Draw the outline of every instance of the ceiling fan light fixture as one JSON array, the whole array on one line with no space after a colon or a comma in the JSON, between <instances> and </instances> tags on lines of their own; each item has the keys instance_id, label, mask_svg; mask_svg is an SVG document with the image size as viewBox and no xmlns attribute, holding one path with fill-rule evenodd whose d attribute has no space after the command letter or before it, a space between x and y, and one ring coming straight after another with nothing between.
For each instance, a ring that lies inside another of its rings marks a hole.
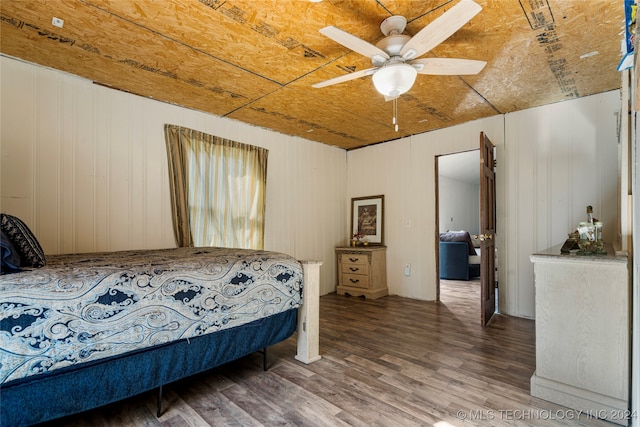
<instances>
[{"instance_id":1,"label":"ceiling fan light fixture","mask_svg":"<svg viewBox=\"0 0 640 427\"><path fill-rule=\"evenodd\" d=\"M404 63L393 63L382 67L375 72L372 77L374 85L377 91L383 95L391 97L396 97L408 91L414 84L417 74L417 70L411 65Z\"/></svg>"}]
</instances>

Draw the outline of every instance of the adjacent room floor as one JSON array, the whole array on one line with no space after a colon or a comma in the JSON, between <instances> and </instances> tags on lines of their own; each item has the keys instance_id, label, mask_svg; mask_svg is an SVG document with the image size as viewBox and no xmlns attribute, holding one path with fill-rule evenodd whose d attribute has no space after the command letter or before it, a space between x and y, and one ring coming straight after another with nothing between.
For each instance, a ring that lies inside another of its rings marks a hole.
<instances>
[{"instance_id":1,"label":"adjacent room floor","mask_svg":"<svg viewBox=\"0 0 640 427\"><path fill-rule=\"evenodd\" d=\"M262 371L262 354L257 354L164 387L163 415L156 419L156 393L152 392L50 424L70 426L228 426L292 425L315 426L353 425L358 426L414 426L435 425L439 427L481 425L612 426L608 423L529 396L529 379L535 367L535 342L534 321L496 314L488 326L481 329L479 318L479 281L443 281L441 285L441 303L427 302L392 296L374 300L331 294L321 297L321 360L307 366L295 360L295 337L271 348L269 355L270 370Z\"/></svg>"}]
</instances>

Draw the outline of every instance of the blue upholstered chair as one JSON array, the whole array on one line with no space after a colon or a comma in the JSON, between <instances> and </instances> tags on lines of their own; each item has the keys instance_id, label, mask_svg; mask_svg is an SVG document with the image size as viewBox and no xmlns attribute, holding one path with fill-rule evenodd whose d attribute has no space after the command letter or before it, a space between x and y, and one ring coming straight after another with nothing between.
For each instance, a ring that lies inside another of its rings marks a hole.
<instances>
[{"instance_id":1,"label":"blue upholstered chair","mask_svg":"<svg viewBox=\"0 0 640 427\"><path fill-rule=\"evenodd\" d=\"M466 236L460 239L465 241L439 241L440 279L459 280L469 280L480 275L480 264L470 264L469 261L470 254L475 251L470 243L471 241L466 232ZM446 233L447 239L451 239L451 233ZM442 234L440 239L445 239Z\"/></svg>"}]
</instances>

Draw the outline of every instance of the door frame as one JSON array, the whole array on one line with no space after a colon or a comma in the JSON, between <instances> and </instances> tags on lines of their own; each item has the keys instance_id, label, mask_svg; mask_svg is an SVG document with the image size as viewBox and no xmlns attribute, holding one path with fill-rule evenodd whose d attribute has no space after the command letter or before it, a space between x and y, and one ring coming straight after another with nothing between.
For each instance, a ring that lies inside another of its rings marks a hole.
<instances>
[{"instance_id":1,"label":"door frame","mask_svg":"<svg viewBox=\"0 0 640 427\"><path fill-rule=\"evenodd\" d=\"M434 178L435 186L435 248L436 258L435 262L436 268L436 301L440 302L440 267L439 269L440 261L439 245L440 205L440 201L439 162L440 157L465 153L475 151L479 151L478 147L449 153L438 154L434 155L434 168L435 174ZM478 206L478 214L480 214ZM480 191L479 187L477 191Z\"/></svg>"},{"instance_id":2,"label":"door frame","mask_svg":"<svg viewBox=\"0 0 640 427\"><path fill-rule=\"evenodd\" d=\"M440 200L440 188L439 175L440 169L439 162L439 158L444 156L480 150L481 144L478 148L471 149L439 154L434 155L434 164L435 200L435 246L434 246L436 257L435 256L436 276L436 302L440 302L440 254L439 250ZM480 318L481 324L484 326L489 319L485 319L484 307L486 302L483 300L484 293L481 288L480 297L480 310L481 308ZM495 303L495 285L493 288L494 313L498 311L497 301ZM493 229L492 252L494 251L496 242L495 237L495 228ZM480 163L478 174L482 177L484 173L483 167ZM495 256L492 265L494 281L495 283ZM494 199L493 207L494 211L493 218L495 221L496 215L496 204ZM493 196L496 197L495 179L494 175L493 188ZM482 145L484 137L484 132L480 132L480 139ZM494 145L492 161L495 161L496 152ZM481 263L481 279L483 272L483 268ZM484 257L481 257L486 265L487 262ZM479 216L481 207L479 205L478 210ZM481 157L482 160L482 152L480 151ZM477 190L480 192L480 188Z\"/></svg>"}]
</instances>

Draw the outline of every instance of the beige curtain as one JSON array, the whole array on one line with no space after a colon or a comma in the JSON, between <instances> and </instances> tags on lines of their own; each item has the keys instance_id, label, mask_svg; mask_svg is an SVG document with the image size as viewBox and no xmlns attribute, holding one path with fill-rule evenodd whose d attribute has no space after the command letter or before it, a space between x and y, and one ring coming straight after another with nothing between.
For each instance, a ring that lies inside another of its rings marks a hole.
<instances>
[{"instance_id":1,"label":"beige curtain","mask_svg":"<svg viewBox=\"0 0 640 427\"><path fill-rule=\"evenodd\" d=\"M260 249L264 248L264 221L268 149L244 144L174 125L165 125L165 133L169 162L174 230L179 246L210 246Z\"/></svg>"},{"instance_id":2,"label":"beige curtain","mask_svg":"<svg viewBox=\"0 0 640 427\"><path fill-rule=\"evenodd\" d=\"M185 145L180 142L180 127L168 125L165 125L165 139L168 158L169 176L174 234L178 247L189 247L193 246L193 241L191 236L189 216L188 199L189 189L187 177L187 154Z\"/></svg>"}]
</instances>

